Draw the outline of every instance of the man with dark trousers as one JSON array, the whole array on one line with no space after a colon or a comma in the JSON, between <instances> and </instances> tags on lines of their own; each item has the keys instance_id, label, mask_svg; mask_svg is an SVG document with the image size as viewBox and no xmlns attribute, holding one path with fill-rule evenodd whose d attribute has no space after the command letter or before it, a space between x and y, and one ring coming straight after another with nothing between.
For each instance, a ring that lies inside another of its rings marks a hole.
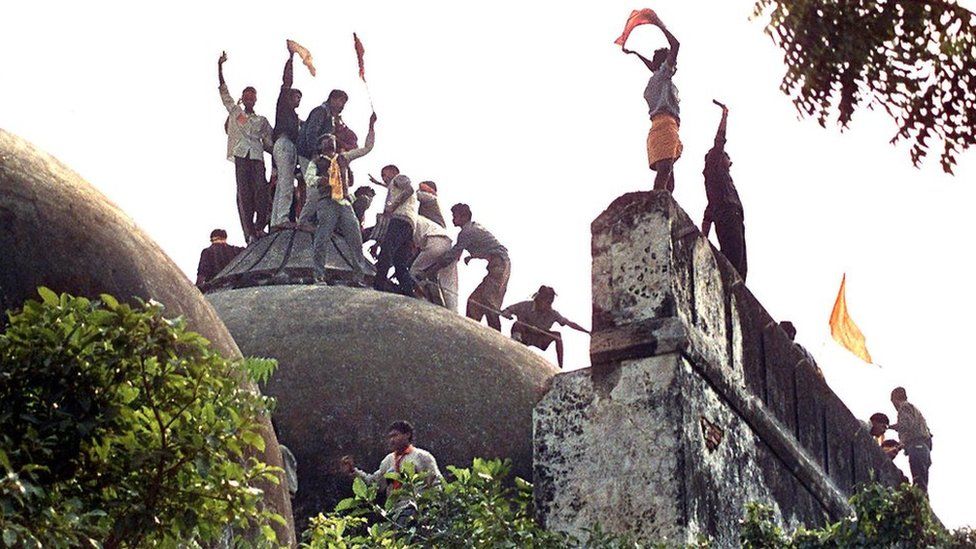
<instances>
[{"instance_id":1,"label":"man with dark trousers","mask_svg":"<svg viewBox=\"0 0 976 549\"><path fill-rule=\"evenodd\" d=\"M237 187L237 202L243 233L248 244L260 236L270 217L270 193L265 176L264 153L272 150L272 127L266 118L255 113L254 108L257 98L256 89L249 86L244 89L239 104L229 95L222 69L228 55L224 51L218 61L219 92L222 102L229 114L226 124L228 139L227 158L234 162Z\"/></svg>"},{"instance_id":2,"label":"man with dark trousers","mask_svg":"<svg viewBox=\"0 0 976 549\"><path fill-rule=\"evenodd\" d=\"M713 102L722 109L722 115L713 146L705 156L705 164L703 172L705 188L708 201L702 223L702 232L707 238L714 223L722 254L729 260L744 281L747 274L746 246L744 234L744 219L742 205L730 174L731 160L725 149L728 108L717 100Z\"/></svg>"}]
</instances>

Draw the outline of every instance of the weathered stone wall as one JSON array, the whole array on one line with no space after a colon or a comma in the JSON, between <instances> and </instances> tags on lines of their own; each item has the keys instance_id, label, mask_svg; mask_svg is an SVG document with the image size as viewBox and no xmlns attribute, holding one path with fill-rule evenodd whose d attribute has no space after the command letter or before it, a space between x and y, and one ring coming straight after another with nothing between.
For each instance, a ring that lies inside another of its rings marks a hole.
<instances>
[{"instance_id":1,"label":"weathered stone wall","mask_svg":"<svg viewBox=\"0 0 976 549\"><path fill-rule=\"evenodd\" d=\"M665 192L632 193L619 198L593 224L593 327L590 369L560 374L534 412L534 470L538 513L549 528L579 534L595 525L646 540L692 541L699 535L711 536L721 546L735 545L745 502L762 501L773 504L784 523L815 525L848 512L846 500L855 485L873 477L892 484L903 478L858 422L744 285L736 272Z\"/></svg>"}]
</instances>

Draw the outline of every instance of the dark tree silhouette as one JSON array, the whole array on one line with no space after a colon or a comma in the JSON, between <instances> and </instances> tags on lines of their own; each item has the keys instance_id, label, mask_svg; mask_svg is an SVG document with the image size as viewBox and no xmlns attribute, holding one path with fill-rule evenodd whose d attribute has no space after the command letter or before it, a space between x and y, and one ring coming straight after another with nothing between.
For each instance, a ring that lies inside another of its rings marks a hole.
<instances>
[{"instance_id":1,"label":"dark tree silhouette","mask_svg":"<svg viewBox=\"0 0 976 549\"><path fill-rule=\"evenodd\" d=\"M754 17L770 17L765 31L783 51L787 70L780 89L792 98L801 115L815 117L822 126L835 115L839 124L846 128L858 108L882 107L897 123L898 131L891 141L908 140L913 164L918 167L928 153L934 137L942 142L941 167L950 174L959 154L975 144L976 99L976 14L956 4L955 0L757 0Z\"/></svg>"}]
</instances>

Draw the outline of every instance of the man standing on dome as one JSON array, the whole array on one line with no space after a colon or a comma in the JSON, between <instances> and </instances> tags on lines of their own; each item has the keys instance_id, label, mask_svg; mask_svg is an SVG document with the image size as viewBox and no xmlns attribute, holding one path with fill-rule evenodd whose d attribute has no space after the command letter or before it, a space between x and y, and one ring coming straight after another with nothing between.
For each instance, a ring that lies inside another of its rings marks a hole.
<instances>
[{"instance_id":1,"label":"man standing on dome","mask_svg":"<svg viewBox=\"0 0 976 549\"><path fill-rule=\"evenodd\" d=\"M301 126L297 148L298 155L311 158L318 154L321 137L328 134L338 138L338 130L345 127L341 119L341 114L348 99L346 92L335 88L330 94L327 100L310 112L305 122ZM306 182L306 191L305 204L298 223L311 223L318 197L318 189ZM350 151L355 147L348 147Z\"/></svg>"},{"instance_id":2,"label":"man standing on dome","mask_svg":"<svg viewBox=\"0 0 976 549\"><path fill-rule=\"evenodd\" d=\"M517 320L512 326L511 335L513 339L522 343L527 346L534 346L545 351L555 341L558 366L563 368L563 343L559 332L551 330L552 325L556 323L586 333L591 333L578 324L567 319L552 307L556 294L553 288L543 285L533 296L532 301L525 301L509 306L502 311L503 316L510 319L515 316Z\"/></svg>"},{"instance_id":3,"label":"man standing on dome","mask_svg":"<svg viewBox=\"0 0 976 549\"><path fill-rule=\"evenodd\" d=\"M622 45L624 53L636 55L652 73L643 96L647 102L652 125L647 138L647 148L649 167L656 172L654 189L673 191L674 187L673 164L681 156L682 146L679 136L680 113L678 93L672 79L677 67L677 56L680 44L656 14L651 12L649 23L659 28L664 34L669 44L669 48L658 49L650 60Z\"/></svg>"},{"instance_id":4,"label":"man standing on dome","mask_svg":"<svg viewBox=\"0 0 976 549\"><path fill-rule=\"evenodd\" d=\"M728 108L718 101L712 101L722 109L722 116L712 147L705 156L704 181L708 204L704 213L702 224L702 232L707 239L713 222L714 222L722 254L728 259L745 282L747 272L746 248L742 205L730 174L731 160L725 149Z\"/></svg>"},{"instance_id":5,"label":"man standing on dome","mask_svg":"<svg viewBox=\"0 0 976 549\"><path fill-rule=\"evenodd\" d=\"M458 276L456 260L436 271L432 268L442 256L450 251L453 243L446 229L442 227L430 219L421 215L417 217L414 232L414 245L419 251L410 268L412 275L424 291L430 301L445 307L453 312L457 311Z\"/></svg>"},{"instance_id":6,"label":"man standing on dome","mask_svg":"<svg viewBox=\"0 0 976 549\"><path fill-rule=\"evenodd\" d=\"M397 282L396 291L402 295L414 297L415 282L410 271L410 265L414 255L413 248L413 235L418 215L418 202L416 193L408 176L401 174L396 165L388 165L381 169L381 182L370 175L370 182L388 189L383 215L386 226L385 231L377 241L380 250L376 265L376 272L373 287L378 290L387 290L392 284L388 278L389 267L394 266Z\"/></svg>"},{"instance_id":7,"label":"man standing on dome","mask_svg":"<svg viewBox=\"0 0 976 549\"><path fill-rule=\"evenodd\" d=\"M202 250L198 265L196 284L199 288L214 277L227 266L244 248L227 244L227 231L217 228L210 233L210 246Z\"/></svg>"},{"instance_id":8,"label":"man standing on dome","mask_svg":"<svg viewBox=\"0 0 976 549\"><path fill-rule=\"evenodd\" d=\"M289 55L284 68L280 93L277 101L275 123L273 134L273 157L277 178L273 199L270 224L271 228L280 227L288 221L295 193L294 185L295 179L295 166L299 164L302 175L307 171L309 157L298 155L297 150L301 121L296 111L300 103L302 95L301 91L293 88L293 66L294 50L288 45Z\"/></svg>"},{"instance_id":9,"label":"man standing on dome","mask_svg":"<svg viewBox=\"0 0 976 549\"><path fill-rule=\"evenodd\" d=\"M370 119L369 128L364 147L341 153L337 152L337 145L334 136L327 134L320 139L320 154L311 161L305 178L310 194L312 188L316 189L316 202L305 207L315 209L316 228L313 240L313 267L316 281L325 282L325 264L333 233L337 230L351 251L350 263L355 273L361 277L365 275L362 252L362 237L359 223L353 210L348 188L349 174L349 165L352 161L369 153L374 146L376 116L374 112Z\"/></svg>"},{"instance_id":10,"label":"man standing on dome","mask_svg":"<svg viewBox=\"0 0 976 549\"><path fill-rule=\"evenodd\" d=\"M465 316L479 322L485 317L489 326L497 331L501 331L500 314L510 275L511 265L507 248L500 243L495 236L479 224L472 221L472 213L468 204L458 203L451 208L454 225L461 228L456 243L452 249L438 260L433 268L442 268L458 261L466 249L470 255L463 260L467 265L472 258L488 260L487 275L468 298Z\"/></svg>"},{"instance_id":11,"label":"man standing on dome","mask_svg":"<svg viewBox=\"0 0 976 549\"><path fill-rule=\"evenodd\" d=\"M381 462L377 470L371 474L355 467L354 457L345 455L340 462L341 471L352 478L357 477L370 484L378 484L381 490L386 491L387 498L398 497L393 506L394 519L399 526L404 527L415 511L414 503L407 494L394 493L402 485L397 480L389 481L385 476L390 473L400 473L405 464L411 464L416 474L425 474L428 488L444 479L431 452L413 446L414 427L408 421L398 420L390 425L387 436L388 447L391 452Z\"/></svg>"},{"instance_id":12,"label":"man standing on dome","mask_svg":"<svg viewBox=\"0 0 976 549\"><path fill-rule=\"evenodd\" d=\"M272 149L272 127L266 118L255 113L254 108L257 97L255 88L248 86L244 90L238 105L229 94L222 70L223 65L227 59L227 53L223 52L218 61L219 92L222 101L229 114L225 128L228 136L227 159L234 162L237 187L237 202L243 233L248 244L258 238L269 220L270 208L270 195L265 175L264 152Z\"/></svg>"}]
</instances>

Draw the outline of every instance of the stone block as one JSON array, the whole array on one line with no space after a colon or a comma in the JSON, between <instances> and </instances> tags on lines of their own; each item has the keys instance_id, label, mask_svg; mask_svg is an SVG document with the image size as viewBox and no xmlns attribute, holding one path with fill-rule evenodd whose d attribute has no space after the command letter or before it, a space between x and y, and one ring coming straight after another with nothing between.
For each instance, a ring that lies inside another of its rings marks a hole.
<instances>
[{"instance_id":1,"label":"stone block","mask_svg":"<svg viewBox=\"0 0 976 549\"><path fill-rule=\"evenodd\" d=\"M671 234L672 201L659 193L628 193L618 199L592 224L593 332L652 318L675 316L674 296L671 287L671 273L670 240L664 236Z\"/></svg>"},{"instance_id":2,"label":"stone block","mask_svg":"<svg viewBox=\"0 0 976 549\"><path fill-rule=\"evenodd\" d=\"M680 394L674 382L680 355L669 354L623 363L603 377L595 376L590 369L556 375L549 391L536 407L534 413L534 461L536 509L545 527L583 537L584 530L598 524L607 531L630 534L640 539L675 538L681 523L679 458Z\"/></svg>"}]
</instances>

